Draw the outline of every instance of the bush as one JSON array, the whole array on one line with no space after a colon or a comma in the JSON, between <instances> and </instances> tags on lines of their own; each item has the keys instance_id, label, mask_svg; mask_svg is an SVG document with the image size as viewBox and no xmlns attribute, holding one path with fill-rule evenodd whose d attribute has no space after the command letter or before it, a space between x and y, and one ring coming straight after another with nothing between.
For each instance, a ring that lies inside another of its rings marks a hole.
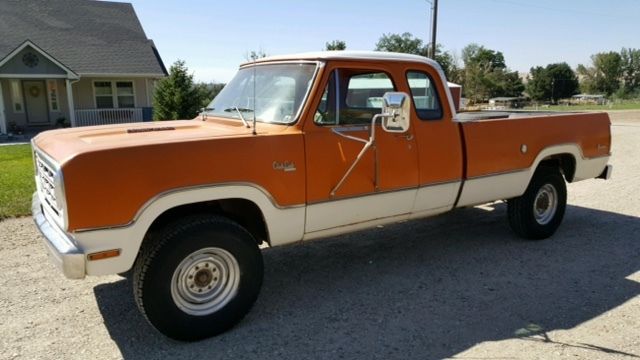
<instances>
[{"instance_id":1,"label":"bush","mask_svg":"<svg viewBox=\"0 0 640 360\"><path fill-rule=\"evenodd\" d=\"M154 120L163 120L192 119L198 114L202 106L203 98L206 94L198 87L194 84L193 75L189 73L184 61L178 60L171 66L169 76L160 81L154 93Z\"/></svg>"}]
</instances>

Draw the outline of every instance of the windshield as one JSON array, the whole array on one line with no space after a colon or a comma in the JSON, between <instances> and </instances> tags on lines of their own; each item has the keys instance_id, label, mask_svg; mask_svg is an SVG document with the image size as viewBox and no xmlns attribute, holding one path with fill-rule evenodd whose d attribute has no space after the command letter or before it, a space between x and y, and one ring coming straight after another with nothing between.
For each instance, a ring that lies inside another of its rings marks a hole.
<instances>
[{"instance_id":1,"label":"windshield","mask_svg":"<svg viewBox=\"0 0 640 360\"><path fill-rule=\"evenodd\" d=\"M259 65L242 68L207 107L205 114L215 116L232 118L252 122L255 115L256 121L271 123L290 123L295 121L296 117L309 90L316 67L316 63L301 63L297 64L285 64Z\"/></svg>"}]
</instances>

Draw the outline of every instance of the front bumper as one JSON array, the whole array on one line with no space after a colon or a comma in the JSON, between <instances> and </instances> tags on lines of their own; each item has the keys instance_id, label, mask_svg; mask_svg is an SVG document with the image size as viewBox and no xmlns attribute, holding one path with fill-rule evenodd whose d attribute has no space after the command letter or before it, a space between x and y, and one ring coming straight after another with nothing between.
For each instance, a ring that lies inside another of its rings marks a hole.
<instances>
[{"instance_id":1,"label":"front bumper","mask_svg":"<svg viewBox=\"0 0 640 360\"><path fill-rule=\"evenodd\" d=\"M86 273L85 268L85 255L82 249L76 243L73 239L64 232L54 223L48 220L44 213L37 193L34 193L32 200L32 212L33 218L38 228L44 237L44 241L51 259L67 278L72 279L83 279Z\"/></svg>"}]
</instances>

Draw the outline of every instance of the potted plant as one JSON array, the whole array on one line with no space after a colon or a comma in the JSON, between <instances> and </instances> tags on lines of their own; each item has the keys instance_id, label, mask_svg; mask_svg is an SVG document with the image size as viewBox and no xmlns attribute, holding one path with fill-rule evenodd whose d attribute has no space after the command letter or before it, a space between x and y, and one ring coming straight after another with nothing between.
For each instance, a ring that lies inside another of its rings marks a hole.
<instances>
[{"instance_id":1,"label":"potted plant","mask_svg":"<svg viewBox=\"0 0 640 360\"><path fill-rule=\"evenodd\" d=\"M69 123L68 123L66 118L64 117L60 117L56 119L56 127L59 128L67 128L69 127Z\"/></svg>"}]
</instances>

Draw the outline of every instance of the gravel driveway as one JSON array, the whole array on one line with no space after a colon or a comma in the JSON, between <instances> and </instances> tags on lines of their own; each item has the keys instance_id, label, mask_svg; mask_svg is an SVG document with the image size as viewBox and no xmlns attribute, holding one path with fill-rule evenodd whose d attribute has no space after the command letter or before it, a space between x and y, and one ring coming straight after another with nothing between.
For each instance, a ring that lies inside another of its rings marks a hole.
<instances>
[{"instance_id":1,"label":"gravel driveway","mask_svg":"<svg viewBox=\"0 0 640 360\"><path fill-rule=\"evenodd\" d=\"M636 113L616 113L613 129L613 177L611 181L592 180L569 185L569 203L563 225L553 238L539 242L519 241L508 229L505 204L465 209L431 219L378 228L356 234L293 246L264 250L266 271L262 293L252 312L236 328L220 336L196 343L179 343L162 337L144 321L133 303L130 282L118 276L91 277L81 281L66 280L47 259L43 245L30 218L0 221L0 358L85 359L133 358L350 359L512 358L516 359L589 358L639 358L640 350L640 116Z\"/></svg>"}]
</instances>

